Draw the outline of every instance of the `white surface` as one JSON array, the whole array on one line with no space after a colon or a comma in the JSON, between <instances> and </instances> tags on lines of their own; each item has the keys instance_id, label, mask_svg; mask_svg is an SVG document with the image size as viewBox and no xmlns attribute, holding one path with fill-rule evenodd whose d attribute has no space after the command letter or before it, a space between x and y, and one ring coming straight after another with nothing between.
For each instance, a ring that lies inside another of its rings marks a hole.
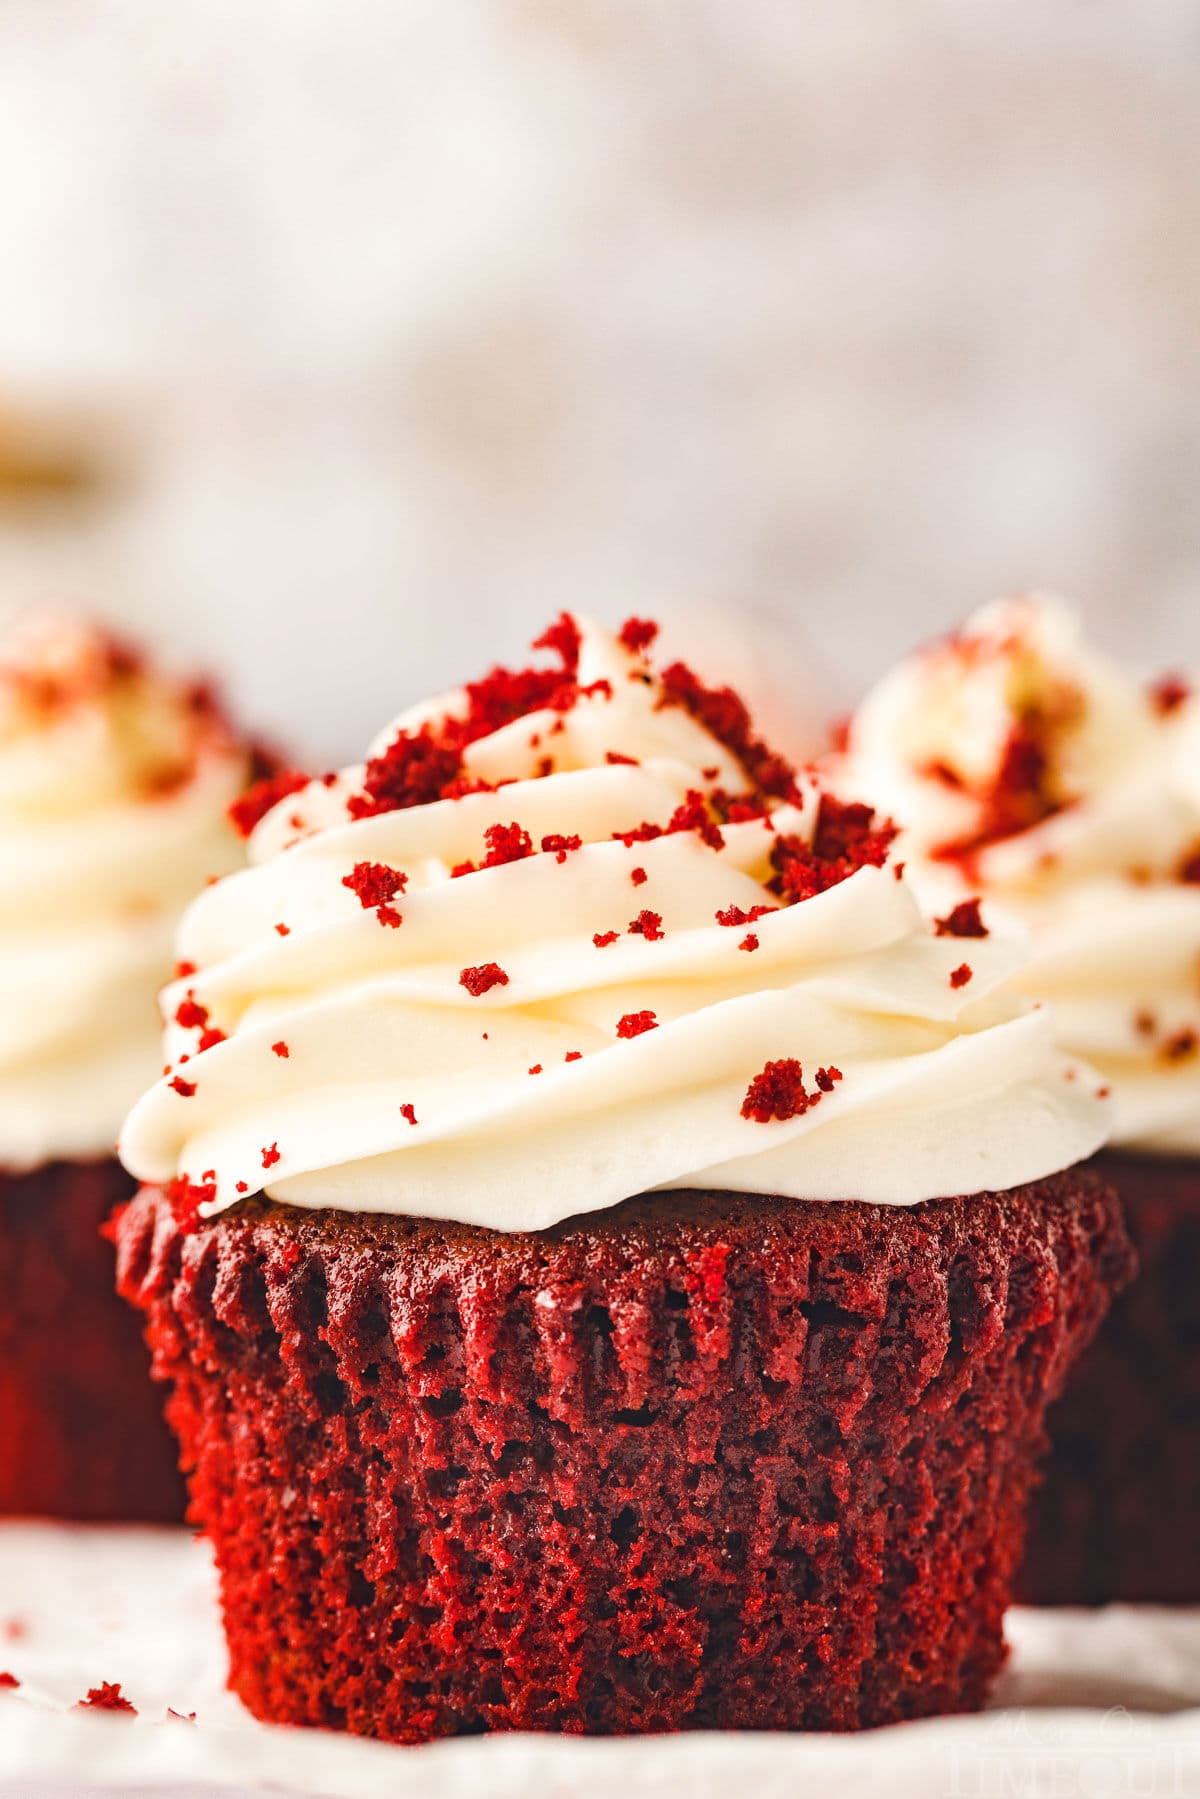
<instances>
[{"instance_id":1,"label":"white surface","mask_svg":"<svg viewBox=\"0 0 1200 1799\"><path fill-rule=\"evenodd\" d=\"M399 1799L410 1796L587 1799L620 1791L623 1799L678 1792L695 1799L754 1789L757 1799L887 1794L889 1799L1029 1799L1126 1794L1182 1799L1200 1789L1200 1612L1121 1608L1094 1613L1017 1611L1009 1619L1015 1654L991 1713L845 1737L710 1734L642 1739L591 1740L520 1736L467 1739L415 1750L257 1725L222 1688L224 1660L207 1551L184 1531L0 1525L0 1663L23 1680L20 1690L0 1693L0 1791L7 1799L112 1793L215 1799L232 1792ZM137 1719L74 1711L73 1704L101 1680L118 1681L139 1712ZM167 1707L198 1714L195 1725L165 1719Z\"/></svg>"}]
</instances>

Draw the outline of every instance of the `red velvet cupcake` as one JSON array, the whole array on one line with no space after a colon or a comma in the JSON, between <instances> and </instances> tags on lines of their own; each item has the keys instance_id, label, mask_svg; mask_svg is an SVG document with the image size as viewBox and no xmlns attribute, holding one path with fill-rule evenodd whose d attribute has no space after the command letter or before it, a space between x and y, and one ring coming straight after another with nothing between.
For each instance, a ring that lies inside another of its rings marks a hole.
<instances>
[{"instance_id":1,"label":"red velvet cupcake","mask_svg":"<svg viewBox=\"0 0 1200 1799\"><path fill-rule=\"evenodd\" d=\"M936 932L889 860L893 831L864 807L836 803L766 750L734 694L707 688L682 664L651 668L652 627L631 619L616 640L564 617L540 643L545 661L490 677L397 722L364 766L265 801L245 870L202 894L182 927L187 974L167 996L169 1074L135 1108L122 1139L127 1164L149 1183L117 1224L120 1290L142 1310L200 1521L217 1553L233 1687L258 1716L413 1741L481 1729L848 1728L980 1704L1004 1653L1001 1624L1047 1406L1129 1268L1117 1203L1101 1181L1072 1171L1105 1137L1109 1110L1088 1070L1058 1053L1045 1011L1006 997L1014 946ZM179 1070L200 1034L211 1046Z\"/></svg>"},{"instance_id":2,"label":"red velvet cupcake","mask_svg":"<svg viewBox=\"0 0 1200 1799\"><path fill-rule=\"evenodd\" d=\"M1200 1601L1200 1117L1200 709L1186 682L1173 678L1142 687L1087 648L1071 615L1052 602L1022 599L986 609L954 636L903 663L866 700L852 723L842 780L900 818L910 872L935 911L964 914L984 895L987 920L1013 915L1032 933L1034 955L1019 977L1022 989L1053 1003L1061 1042L1100 1070L1115 1097L1114 1149L1096 1167L1120 1192L1141 1269L1053 1416L1054 1451L1037 1504L1021 1596L1047 1602Z\"/></svg>"},{"instance_id":3,"label":"red velvet cupcake","mask_svg":"<svg viewBox=\"0 0 1200 1799\"><path fill-rule=\"evenodd\" d=\"M0 643L0 1151L0 1277L6 1297L0 1328L0 1511L86 1518L170 1519L181 1516L183 1497L174 1448L149 1395L146 1353L134 1321L112 1292L112 1252L99 1233L115 1205L135 1188L112 1152L128 1101L161 1066L155 991L172 966L174 931L182 906L207 877L230 869L238 849L224 812L246 778L247 763L204 690L176 685L146 670L136 655L94 628L57 618L21 626Z\"/></svg>"}]
</instances>

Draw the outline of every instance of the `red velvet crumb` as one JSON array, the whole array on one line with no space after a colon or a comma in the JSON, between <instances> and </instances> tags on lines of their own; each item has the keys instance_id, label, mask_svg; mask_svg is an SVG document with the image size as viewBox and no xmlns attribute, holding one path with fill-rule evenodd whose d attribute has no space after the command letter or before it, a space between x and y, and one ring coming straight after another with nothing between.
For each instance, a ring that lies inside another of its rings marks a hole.
<instances>
[{"instance_id":1,"label":"red velvet crumb","mask_svg":"<svg viewBox=\"0 0 1200 1799\"><path fill-rule=\"evenodd\" d=\"M200 1223L200 1208L215 1201L217 1194L216 1182L212 1180L193 1182L185 1172L165 1183L164 1192L174 1218L181 1231L187 1233L194 1231Z\"/></svg>"},{"instance_id":2,"label":"red velvet crumb","mask_svg":"<svg viewBox=\"0 0 1200 1799\"><path fill-rule=\"evenodd\" d=\"M495 987L508 984L509 976L497 963L491 963L465 968L460 972L460 983L473 997L480 997Z\"/></svg>"},{"instance_id":3,"label":"red velvet crumb","mask_svg":"<svg viewBox=\"0 0 1200 1799\"><path fill-rule=\"evenodd\" d=\"M960 938L987 938L989 932L980 915L981 900L977 897L959 903L945 918L934 919L936 936L950 936Z\"/></svg>"},{"instance_id":4,"label":"red velvet crumb","mask_svg":"<svg viewBox=\"0 0 1200 1799\"><path fill-rule=\"evenodd\" d=\"M404 873L383 863L362 861L355 864L350 874L342 878L342 885L355 893L364 909L380 908L406 889L408 876Z\"/></svg>"},{"instance_id":5,"label":"red velvet crumb","mask_svg":"<svg viewBox=\"0 0 1200 1799\"><path fill-rule=\"evenodd\" d=\"M616 1030L619 1039L631 1039L656 1028L659 1024L654 1010L644 1010L624 1015L618 1022Z\"/></svg>"},{"instance_id":6,"label":"red velvet crumb","mask_svg":"<svg viewBox=\"0 0 1200 1799\"><path fill-rule=\"evenodd\" d=\"M1200 841L1185 854L1179 865L1177 872L1177 879L1186 884L1200 884Z\"/></svg>"},{"instance_id":7,"label":"red velvet crumb","mask_svg":"<svg viewBox=\"0 0 1200 1799\"><path fill-rule=\"evenodd\" d=\"M9 1671L0 1671L0 1689L12 1689L19 1688L21 1683L19 1679Z\"/></svg>"},{"instance_id":8,"label":"red velvet crumb","mask_svg":"<svg viewBox=\"0 0 1200 1799\"><path fill-rule=\"evenodd\" d=\"M1160 716L1168 716L1189 700L1192 692L1190 683L1184 677L1174 674L1168 674L1156 681L1150 689L1149 698L1154 711Z\"/></svg>"},{"instance_id":9,"label":"red velvet crumb","mask_svg":"<svg viewBox=\"0 0 1200 1799\"><path fill-rule=\"evenodd\" d=\"M968 964L962 963L950 974L949 981L952 988L957 990L969 983L973 977L973 970Z\"/></svg>"},{"instance_id":10,"label":"red velvet crumb","mask_svg":"<svg viewBox=\"0 0 1200 1799\"><path fill-rule=\"evenodd\" d=\"M598 948L608 947L619 939L620 933L614 929L603 933L594 933L593 938L594 946Z\"/></svg>"},{"instance_id":11,"label":"red velvet crumb","mask_svg":"<svg viewBox=\"0 0 1200 1799\"><path fill-rule=\"evenodd\" d=\"M569 1063L582 1059L582 1052L576 1051L567 1052L564 1057L564 1062Z\"/></svg>"},{"instance_id":12,"label":"red velvet crumb","mask_svg":"<svg viewBox=\"0 0 1200 1799\"><path fill-rule=\"evenodd\" d=\"M757 793L797 803L799 798L794 769L755 735L748 707L738 694L728 687L709 689L683 662L675 662L662 671L663 705L681 705L740 761Z\"/></svg>"},{"instance_id":13,"label":"red velvet crumb","mask_svg":"<svg viewBox=\"0 0 1200 1799\"><path fill-rule=\"evenodd\" d=\"M553 833L541 837L541 850L548 854L554 854L559 864L565 863L568 853L578 851L582 846L582 838L577 834L565 835Z\"/></svg>"},{"instance_id":14,"label":"red velvet crumb","mask_svg":"<svg viewBox=\"0 0 1200 1799\"><path fill-rule=\"evenodd\" d=\"M632 654L640 654L645 652L658 636L660 627L656 622L632 616L625 620L618 635L618 639L622 646Z\"/></svg>"},{"instance_id":15,"label":"red velvet crumb","mask_svg":"<svg viewBox=\"0 0 1200 1799\"><path fill-rule=\"evenodd\" d=\"M112 1683L105 1681L98 1686L90 1688L85 1699L79 1702L76 1709L98 1709L136 1715L136 1708L122 1695L120 1683Z\"/></svg>"},{"instance_id":16,"label":"red velvet crumb","mask_svg":"<svg viewBox=\"0 0 1200 1799\"><path fill-rule=\"evenodd\" d=\"M285 937L290 934L290 928L286 923L280 922L274 925L274 929L281 937Z\"/></svg>"},{"instance_id":17,"label":"red velvet crumb","mask_svg":"<svg viewBox=\"0 0 1200 1799\"><path fill-rule=\"evenodd\" d=\"M399 1106L400 1113L410 1125L415 1126L418 1122L415 1112L415 1106L411 1103L406 1103Z\"/></svg>"},{"instance_id":18,"label":"red velvet crumb","mask_svg":"<svg viewBox=\"0 0 1200 1799\"><path fill-rule=\"evenodd\" d=\"M274 1054L280 1058L285 1059L289 1057L290 1051L287 1043L280 1039L271 1046Z\"/></svg>"},{"instance_id":19,"label":"red velvet crumb","mask_svg":"<svg viewBox=\"0 0 1200 1799\"><path fill-rule=\"evenodd\" d=\"M182 1097L193 1097L196 1091L196 1083L188 1081L177 1075L169 1082L169 1086Z\"/></svg>"},{"instance_id":20,"label":"red velvet crumb","mask_svg":"<svg viewBox=\"0 0 1200 1799\"><path fill-rule=\"evenodd\" d=\"M487 851L482 867L490 868L526 858L534 852L530 833L515 821L506 826L499 823L489 826L485 832Z\"/></svg>"},{"instance_id":21,"label":"red velvet crumb","mask_svg":"<svg viewBox=\"0 0 1200 1799\"><path fill-rule=\"evenodd\" d=\"M662 921L661 915L644 908L628 926L629 933L641 935L648 941L657 941L662 939L665 934L661 929Z\"/></svg>"},{"instance_id":22,"label":"red velvet crumb","mask_svg":"<svg viewBox=\"0 0 1200 1799\"><path fill-rule=\"evenodd\" d=\"M530 1076L542 1074L543 1070L543 1065L539 1063L532 1066L528 1069L528 1073Z\"/></svg>"},{"instance_id":23,"label":"red velvet crumb","mask_svg":"<svg viewBox=\"0 0 1200 1799\"><path fill-rule=\"evenodd\" d=\"M647 872L644 867L638 866L631 871L631 881L634 886L639 886L646 883L648 879Z\"/></svg>"},{"instance_id":24,"label":"red velvet crumb","mask_svg":"<svg viewBox=\"0 0 1200 1799\"><path fill-rule=\"evenodd\" d=\"M242 838L248 838L262 818L282 800L309 784L310 777L295 770L283 770L256 783L229 806L228 816Z\"/></svg>"},{"instance_id":25,"label":"red velvet crumb","mask_svg":"<svg viewBox=\"0 0 1200 1799\"><path fill-rule=\"evenodd\" d=\"M740 927L757 922L762 917L778 910L775 906L764 904L756 904L747 911L737 905L733 905L726 909L715 914L716 922L723 927Z\"/></svg>"},{"instance_id":26,"label":"red velvet crumb","mask_svg":"<svg viewBox=\"0 0 1200 1799\"><path fill-rule=\"evenodd\" d=\"M741 940L738 945L739 950L750 952L756 951L760 946L760 939L755 933L748 933L746 937Z\"/></svg>"},{"instance_id":27,"label":"red velvet crumb","mask_svg":"<svg viewBox=\"0 0 1200 1799\"><path fill-rule=\"evenodd\" d=\"M743 1118L761 1123L786 1120L803 1115L820 1101L823 1094L832 1090L834 1084L842 1079L841 1072L834 1067L819 1069L815 1078L817 1091L811 1092L804 1086L802 1066L795 1058L786 1058L766 1063L762 1071L750 1081L741 1109Z\"/></svg>"},{"instance_id":28,"label":"red velvet crumb","mask_svg":"<svg viewBox=\"0 0 1200 1799\"><path fill-rule=\"evenodd\" d=\"M277 1164L281 1159L281 1153L278 1148L277 1141L262 1150L261 1155L262 1167L267 1170Z\"/></svg>"},{"instance_id":29,"label":"red velvet crumb","mask_svg":"<svg viewBox=\"0 0 1200 1799\"><path fill-rule=\"evenodd\" d=\"M812 845L795 836L781 836L772 847L770 861L776 872L768 887L789 903L797 903L825 892L866 866L883 867L898 830L889 820L877 824L875 810L865 805L840 801L826 793L822 798Z\"/></svg>"}]
</instances>

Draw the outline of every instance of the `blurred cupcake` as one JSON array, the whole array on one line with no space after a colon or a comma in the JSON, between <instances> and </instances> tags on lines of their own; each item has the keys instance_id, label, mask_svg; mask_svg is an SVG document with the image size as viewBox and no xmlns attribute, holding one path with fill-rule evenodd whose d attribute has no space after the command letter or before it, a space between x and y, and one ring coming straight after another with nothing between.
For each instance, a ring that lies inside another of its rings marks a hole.
<instances>
[{"instance_id":1,"label":"blurred cupcake","mask_svg":"<svg viewBox=\"0 0 1200 1799\"><path fill-rule=\"evenodd\" d=\"M539 643L543 662L489 677L397 721L363 765L313 783L268 810L250 840L251 867L200 896L181 931L188 975L167 992L168 1056L176 1066L204 1031L216 1046L150 1090L127 1122L122 1152L146 1186L118 1226L120 1288L142 1311L220 1578L233 1688L257 1716L412 1741L481 1729L616 1731L737 1726L846 1728L980 1704L1003 1655L1001 1627L1044 1410L1127 1269L1119 1212L1103 1182L1074 1171L1108 1129L1094 1078L1056 1051L1047 1013L997 993L1014 971L1011 944L937 937L889 860L893 832L864 807L837 804L770 754L729 689L709 690L680 662L652 671L653 626L630 619L617 638L564 616Z\"/></svg>"},{"instance_id":2,"label":"blurred cupcake","mask_svg":"<svg viewBox=\"0 0 1200 1799\"><path fill-rule=\"evenodd\" d=\"M6 1299L0 1323L0 1512L99 1518L180 1517L182 1493L172 1444L153 1405L144 1346L112 1289L112 1250L101 1240L100 1227L133 1187L114 1155L115 1138L129 1101L161 1068L155 993L173 966L173 938L182 906L209 877L226 872L240 859L226 809L246 780L247 762L205 689L177 684L147 669L136 654L88 623L45 617L23 623L0 640L0 1279Z\"/></svg>"},{"instance_id":3,"label":"blurred cupcake","mask_svg":"<svg viewBox=\"0 0 1200 1799\"><path fill-rule=\"evenodd\" d=\"M1021 988L1053 1003L1062 1044L1100 1069L1116 1100L1114 1145L1099 1167L1122 1193L1141 1268L1053 1418L1054 1453L1038 1503L1024 1591L1044 1601L1200 1600L1200 1028L1200 710L1186 682L1171 677L1146 687L1084 644L1075 615L1050 600L1022 598L986 608L954 636L914 655L880 683L852 719L841 782L892 812L905 826L899 853L948 928L969 933L980 924L974 896L984 895L989 923L1009 913L1032 931L1033 956L1018 977Z\"/></svg>"}]
</instances>

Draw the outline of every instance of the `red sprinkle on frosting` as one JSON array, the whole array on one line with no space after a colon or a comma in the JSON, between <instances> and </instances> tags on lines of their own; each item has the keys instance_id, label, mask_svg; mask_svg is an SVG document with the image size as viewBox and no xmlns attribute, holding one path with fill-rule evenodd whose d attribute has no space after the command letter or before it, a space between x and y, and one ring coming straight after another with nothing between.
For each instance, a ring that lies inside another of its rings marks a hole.
<instances>
[{"instance_id":1,"label":"red sprinkle on frosting","mask_svg":"<svg viewBox=\"0 0 1200 1799\"><path fill-rule=\"evenodd\" d=\"M557 658L557 666L513 671L499 667L465 689L465 715L423 724L417 731L400 731L386 749L365 766L362 791L348 800L349 816L357 819L490 789L488 783L465 776L463 756L470 744L529 713L549 709L565 712L579 697L577 678L580 634L574 620L565 612L532 646Z\"/></svg>"},{"instance_id":2,"label":"red sprinkle on frosting","mask_svg":"<svg viewBox=\"0 0 1200 1799\"><path fill-rule=\"evenodd\" d=\"M794 769L755 735L748 707L732 688L709 689L685 663L675 662L662 671L663 704L682 706L735 756L745 769L753 787L759 794L799 803Z\"/></svg>"},{"instance_id":3,"label":"red sprinkle on frosting","mask_svg":"<svg viewBox=\"0 0 1200 1799\"><path fill-rule=\"evenodd\" d=\"M112 1683L105 1681L89 1689L85 1699L79 1701L76 1709L96 1709L136 1715L136 1708L123 1696L120 1683Z\"/></svg>"},{"instance_id":4,"label":"red sprinkle on frosting","mask_svg":"<svg viewBox=\"0 0 1200 1799\"><path fill-rule=\"evenodd\" d=\"M834 1067L819 1069L815 1077L816 1091L810 1091L804 1086L802 1065L794 1057L767 1062L762 1071L751 1080L741 1107L741 1115L749 1120L761 1123L786 1120L803 1115L820 1101L823 1094L832 1091L834 1084L843 1078L840 1070Z\"/></svg>"},{"instance_id":5,"label":"red sprinkle on frosting","mask_svg":"<svg viewBox=\"0 0 1200 1799\"><path fill-rule=\"evenodd\" d=\"M618 635L619 643L632 654L644 654L658 636L660 627L656 622L632 616L625 620Z\"/></svg>"},{"instance_id":6,"label":"red sprinkle on frosting","mask_svg":"<svg viewBox=\"0 0 1200 1799\"><path fill-rule=\"evenodd\" d=\"M406 889L408 876L404 873L383 863L362 861L355 864L350 874L343 877L342 885L355 893L364 909L380 908Z\"/></svg>"},{"instance_id":7,"label":"red sprinkle on frosting","mask_svg":"<svg viewBox=\"0 0 1200 1799\"><path fill-rule=\"evenodd\" d=\"M626 1014L618 1021L616 1030L619 1039L631 1039L658 1027L658 1021L654 1010L645 1010Z\"/></svg>"},{"instance_id":8,"label":"red sprinkle on frosting","mask_svg":"<svg viewBox=\"0 0 1200 1799\"><path fill-rule=\"evenodd\" d=\"M509 984L509 975L497 964L493 962L460 970L459 982L473 997L480 997L495 987Z\"/></svg>"},{"instance_id":9,"label":"red sprinkle on frosting","mask_svg":"<svg viewBox=\"0 0 1200 1799\"><path fill-rule=\"evenodd\" d=\"M228 815L234 827L243 838L248 838L262 818L285 798L308 785L310 777L295 770L283 770L254 784L239 798L230 805Z\"/></svg>"},{"instance_id":10,"label":"red sprinkle on frosting","mask_svg":"<svg viewBox=\"0 0 1200 1799\"><path fill-rule=\"evenodd\" d=\"M747 911L736 905L715 913L716 922L723 927L740 927L757 922L759 918L777 911L778 907L765 904L756 904Z\"/></svg>"},{"instance_id":11,"label":"red sprinkle on frosting","mask_svg":"<svg viewBox=\"0 0 1200 1799\"><path fill-rule=\"evenodd\" d=\"M1168 716L1177 710L1191 698L1192 690L1190 683L1182 676L1175 674L1168 674L1156 681L1150 689L1150 702L1155 712L1162 717Z\"/></svg>"},{"instance_id":12,"label":"red sprinkle on frosting","mask_svg":"<svg viewBox=\"0 0 1200 1799\"><path fill-rule=\"evenodd\" d=\"M874 809L862 804L842 802L827 793L822 798L812 845L795 836L781 836L772 847L770 861L776 872L768 887L789 903L797 903L829 890L866 866L883 867L898 830L889 820L877 825Z\"/></svg>"},{"instance_id":13,"label":"red sprinkle on frosting","mask_svg":"<svg viewBox=\"0 0 1200 1799\"><path fill-rule=\"evenodd\" d=\"M935 919L935 934L940 937L949 936L959 938L987 938L989 932L980 915L981 900L977 897L960 902L945 918Z\"/></svg>"},{"instance_id":14,"label":"red sprinkle on frosting","mask_svg":"<svg viewBox=\"0 0 1200 1799\"><path fill-rule=\"evenodd\" d=\"M489 868L524 859L533 853L533 844L529 833L515 821L506 826L499 823L489 826L485 833L487 851L482 867Z\"/></svg>"},{"instance_id":15,"label":"red sprinkle on frosting","mask_svg":"<svg viewBox=\"0 0 1200 1799\"><path fill-rule=\"evenodd\" d=\"M582 846L582 838L577 834L565 835L553 833L541 837L541 850L548 854L554 854L559 864L565 863L568 854L579 850Z\"/></svg>"}]
</instances>

